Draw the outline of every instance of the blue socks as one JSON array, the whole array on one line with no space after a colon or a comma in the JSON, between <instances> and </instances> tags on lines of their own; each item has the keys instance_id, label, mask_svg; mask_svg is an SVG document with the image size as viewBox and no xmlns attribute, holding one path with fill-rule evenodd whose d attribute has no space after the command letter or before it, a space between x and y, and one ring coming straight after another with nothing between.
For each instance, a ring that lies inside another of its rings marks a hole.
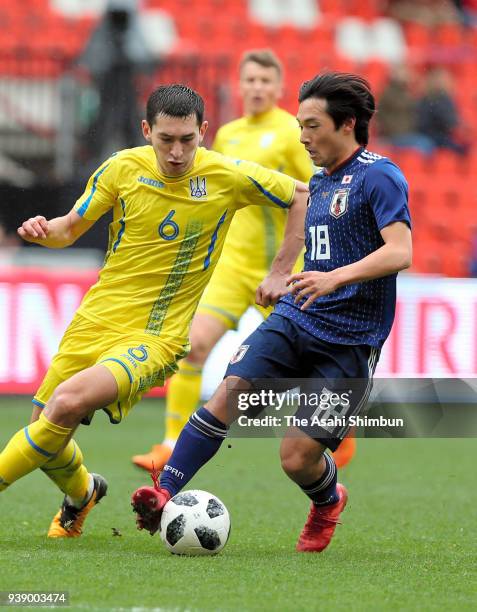
<instances>
[{"instance_id":1,"label":"blue socks","mask_svg":"<svg viewBox=\"0 0 477 612\"><path fill-rule=\"evenodd\" d=\"M160 479L160 486L168 490L172 496L176 495L211 458L216 454L227 434L227 427L202 406L198 411L192 414L179 437L171 457L165 466ZM313 502L317 506L324 506L336 503L339 499L336 489L337 479L337 470L333 458L325 452L323 456L326 463L325 470L322 475L316 482L300 487L303 491Z\"/></svg>"},{"instance_id":2,"label":"blue socks","mask_svg":"<svg viewBox=\"0 0 477 612\"><path fill-rule=\"evenodd\" d=\"M182 431L178 439L171 457L165 466L160 479L160 486L168 490L172 496L176 495L192 478L200 468L204 465L216 454L227 434L227 427L206 409L202 407L192 414Z\"/></svg>"},{"instance_id":3,"label":"blue socks","mask_svg":"<svg viewBox=\"0 0 477 612\"><path fill-rule=\"evenodd\" d=\"M332 457L325 452L323 456L326 462L326 467L324 472L320 478L314 483L305 486L299 485L303 491L313 502L317 506L322 506L334 504L339 501L339 496L336 490L337 478L337 471L336 466Z\"/></svg>"}]
</instances>

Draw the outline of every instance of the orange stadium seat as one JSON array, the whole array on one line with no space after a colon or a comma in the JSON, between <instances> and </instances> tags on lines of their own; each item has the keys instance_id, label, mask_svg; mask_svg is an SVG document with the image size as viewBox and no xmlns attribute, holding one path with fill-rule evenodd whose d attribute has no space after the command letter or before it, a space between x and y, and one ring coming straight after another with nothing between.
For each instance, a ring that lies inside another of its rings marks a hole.
<instances>
[{"instance_id":1,"label":"orange stadium seat","mask_svg":"<svg viewBox=\"0 0 477 612\"><path fill-rule=\"evenodd\" d=\"M427 254L431 251L434 239L425 224L417 223L414 217L412 217L413 227L413 259L411 271L422 272L426 271L428 264Z\"/></svg>"},{"instance_id":2,"label":"orange stadium seat","mask_svg":"<svg viewBox=\"0 0 477 612\"><path fill-rule=\"evenodd\" d=\"M413 265L413 271L422 272L421 273L442 275L444 270L444 261L442 252L439 247L439 243L433 240L422 243L418 253L413 254L417 261Z\"/></svg>"},{"instance_id":3,"label":"orange stadium seat","mask_svg":"<svg viewBox=\"0 0 477 612\"><path fill-rule=\"evenodd\" d=\"M365 74L371 85L375 93L379 95L386 83L389 75L389 67L387 63L379 60L372 60L363 65L362 73Z\"/></svg>"},{"instance_id":4,"label":"orange stadium seat","mask_svg":"<svg viewBox=\"0 0 477 612\"><path fill-rule=\"evenodd\" d=\"M376 18L380 13L380 8L378 5L379 3L375 0L367 0L365 3L361 0L348 0L347 7L346 7L348 15L356 16L366 20L370 21Z\"/></svg>"},{"instance_id":5,"label":"orange stadium seat","mask_svg":"<svg viewBox=\"0 0 477 612\"><path fill-rule=\"evenodd\" d=\"M446 23L438 27L437 31L433 35L434 43L439 46L450 47L462 46L464 42L464 28L460 24Z\"/></svg>"},{"instance_id":6,"label":"orange stadium seat","mask_svg":"<svg viewBox=\"0 0 477 612\"><path fill-rule=\"evenodd\" d=\"M421 175L426 173L429 163L425 155L424 155L418 150L410 148L394 148L392 151L391 158L403 171L409 180L417 175Z\"/></svg>"},{"instance_id":7,"label":"orange stadium seat","mask_svg":"<svg viewBox=\"0 0 477 612\"><path fill-rule=\"evenodd\" d=\"M451 175L461 173L463 166L461 156L449 150L439 149L431 156L430 165L434 173L440 175Z\"/></svg>"},{"instance_id":8,"label":"orange stadium seat","mask_svg":"<svg viewBox=\"0 0 477 612\"><path fill-rule=\"evenodd\" d=\"M335 0L320 0L319 4L320 10L326 18L331 17L343 17L347 15L347 7L342 3Z\"/></svg>"},{"instance_id":9,"label":"orange stadium seat","mask_svg":"<svg viewBox=\"0 0 477 612\"><path fill-rule=\"evenodd\" d=\"M401 167L409 182L411 212L413 220L415 255L413 269L430 273L465 274L473 229L477 224L477 197L471 189L477 174L477 125L477 58L473 52L477 47L477 29L465 28L458 24L447 23L433 30L418 23L406 22L403 27L408 48L408 57L423 83L427 68L436 58L436 52L449 61L460 58L449 65L455 84L454 94L462 121L462 132L473 146L467 156L459 156L448 150L438 150L430 158L415 150L389 147L377 141L372 129L371 149L388 156ZM315 27L302 29L287 24L273 29L251 20L247 0L141 0L142 10L159 9L168 12L175 21L179 39L172 53L174 57L189 55L197 59L221 56L227 58L228 64L225 74L229 81L233 108L240 108L236 96L237 66L240 55L247 49L268 46L275 50L284 63L286 86L281 104L291 112L296 113L298 89L302 82L324 69L360 73L368 79L378 97L389 76L389 64L381 61L356 62L337 53L335 42L335 28L340 19L352 16L371 21L382 14L382 0L319 0L321 18ZM24 0L20 2L4 2L0 7L0 55L11 54L20 50L28 58L30 50L41 54L47 51L58 57L74 58L81 51L98 19L90 18L71 19L53 11L49 0ZM2 74L16 74L22 69L22 76L56 76L59 72L58 64L52 60L39 74L34 62L24 62L21 67L5 60L1 65ZM462 175L467 177L462 188Z\"/></svg>"},{"instance_id":10,"label":"orange stadium seat","mask_svg":"<svg viewBox=\"0 0 477 612\"><path fill-rule=\"evenodd\" d=\"M410 22L405 24L404 30L407 44L409 47L414 48L421 49L430 45L431 41L431 29L419 23L415 22Z\"/></svg>"},{"instance_id":11,"label":"orange stadium seat","mask_svg":"<svg viewBox=\"0 0 477 612\"><path fill-rule=\"evenodd\" d=\"M87 40L96 21L90 17L77 19L69 18L52 10L48 0L26 0L20 3L14 2L4 3L0 10L0 25L2 32L0 39L0 51L4 53L13 53L23 50L40 54L54 54L59 57L64 56L71 58L75 56L80 52ZM12 70L23 76L33 76L39 69L33 57L28 63L23 56L21 65L18 61L16 69L13 61L3 60L2 65L3 75ZM52 77L51 72L47 67L46 72ZM40 76L45 77L44 71Z\"/></svg>"},{"instance_id":12,"label":"orange stadium seat","mask_svg":"<svg viewBox=\"0 0 477 612\"><path fill-rule=\"evenodd\" d=\"M465 157L462 162L465 172L470 175L471 180L477 179L477 148L473 148Z\"/></svg>"},{"instance_id":13,"label":"orange stadium seat","mask_svg":"<svg viewBox=\"0 0 477 612\"><path fill-rule=\"evenodd\" d=\"M334 52L335 42L335 29L333 24L328 20L325 21L312 28L302 29L297 30L297 43L294 49L310 50L322 52Z\"/></svg>"},{"instance_id":14,"label":"orange stadium seat","mask_svg":"<svg viewBox=\"0 0 477 612\"><path fill-rule=\"evenodd\" d=\"M456 277L465 277L469 275L470 267L470 254L468 246L464 244L460 245L454 244L454 248L445 249L445 254L443 260L443 273L445 276Z\"/></svg>"},{"instance_id":15,"label":"orange stadium seat","mask_svg":"<svg viewBox=\"0 0 477 612\"><path fill-rule=\"evenodd\" d=\"M463 36L466 44L468 48L472 49L476 49L477 47L477 28L473 27L469 27L463 32Z\"/></svg>"}]
</instances>

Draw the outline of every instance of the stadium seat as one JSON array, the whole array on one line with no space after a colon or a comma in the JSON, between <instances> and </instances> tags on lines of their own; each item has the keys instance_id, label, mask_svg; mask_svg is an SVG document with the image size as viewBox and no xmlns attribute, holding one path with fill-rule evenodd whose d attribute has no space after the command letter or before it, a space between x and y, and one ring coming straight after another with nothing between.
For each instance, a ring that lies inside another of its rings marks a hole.
<instances>
[{"instance_id":1,"label":"stadium seat","mask_svg":"<svg viewBox=\"0 0 477 612\"><path fill-rule=\"evenodd\" d=\"M374 0L367 0L365 3L361 0L349 0L347 4L347 14L359 17L364 20L370 22L377 18L379 16L380 12L378 7L378 3Z\"/></svg>"},{"instance_id":2,"label":"stadium seat","mask_svg":"<svg viewBox=\"0 0 477 612\"><path fill-rule=\"evenodd\" d=\"M416 22L410 22L405 24L404 30L407 44L410 48L414 50L416 49L421 50L429 46L431 41L431 33L430 29Z\"/></svg>"},{"instance_id":3,"label":"stadium seat","mask_svg":"<svg viewBox=\"0 0 477 612\"><path fill-rule=\"evenodd\" d=\"M338 2L335 0L319 0L319 6L320 10L324 17L323 22L327 19L332 17L337 18L342 18L348 14L347 7L344 3Z\"/></svg>"},{"instance_id":4,"label":"stadium seat","mask_svg":"<svg viewBox=\"0 0 477 612\"><path fill-rule=\"evenodd\" d=\"M389 75L389 67L388 63L380 60L370 60L363 66L362 70L378 97L386 83Z\"/></svg>"},{"instance_id":5,"label":"stadium seat","mask_svg":"<svg viewBox=\"0 0 477 612\"><path fill-rule=\"evenodd\" d=\"M442 275L444 271L444 259L442 253L442 244L440 244L434 240L433 240L423 244L423 248L419 256L418 263L419 269L415 271L431 274Z\"/></svg>"},{"instance_id":6,"label":"stadium seat","mask_svg":"<svg viewBox=\"0 0 477 612\"><path fill-rule=\"evenodd\" d=\"M428 168L428 162L426 156L418 150L411 148L402 148L394 148L391 157L394 162L402 169L404 173L409 179L418 175L424 174Z\"/></svg>"},{"instance_id":7,"label":"stadium seat","mask_svg":"<svg viewBox=\"0 0 477 612\"><path fill-rule=\"evenodd\" d=\"M344 19L355 17L367 32L382 15L382 0L320 0L317 4L321 17L316 25L309 28L280 23L272 29L252 20L247 0L141 0L141 10L159 9L168 12L174 19L181 38L170 54L174 57L192 57L196 61L224 58L224 79L228 81L232 108L240 108L236 94L237 64L242 52L248 49L269 46L278 53L285 66L286 84L282 105L295 114L297 105L297 91L302 82L324 69L357 72L368 78L377 96L388 78L389 63L375 56L363 56L360 61L338 53L335 43L336 30ZM451 242L454 251L465 255L470 244L471 228L477 221L477 200L471 188L477 178L477 145L465 156L459 156L448 150L438 150L429 158L414 149L393 148L379 142L372 127L370 148L389 157L401 167L409 182L415 245L415 267L431 272L460 273L466 268L461 257L455 256L444 262L440 253L439 241ZM29 57L48 54L69 61L80 53L98 20L89 15L74 19L55 12L49 0L24 0L20 2L4 2L0 8L0 54L6 58L21 52L22 62L15 64L5 59L0 64L0 73L27 77L53 77L59 75L63 64L52 59L41 67ZM418 76L418 85L422 84L428 67L436 57L460 59L449 65L456 85L454 94L463 123L463 132L472 144L477 141L477 58L472 52L477 46L477 30L448 22L434 30L417 23L407 22L403 25L408 55ZM462 190L455 187L462 184L462 176L470 178ZM207 100L207 104L211 109L215 100ZM364 38L365 51L370 41Z\"/></svg>"},{"instance_id":8,"label":"stadium seat","mask_svg":"<svg viewBox=\"0 0 477 612\"><path fill-rule=\"evenodd\" d=\"M469 174L471 178L471 180L475 180L477 177L477 149L475 148L469 152L464 158L462 162L463 171Z\"/></svg>"},{"instance_id":9,"label":"stadium seat","mask_svg":"<svg viewBox=\"0 0 477 612\"><path fill-rule=\"evenodd\" d=\"M458 24L450 23L446 23L441 25L433 35L434 45L446 47L453 47L462 46L464 43L463 28Z\"/></svg>"},{"instance_id":10,"label":"stadium seat","mask_svg":"<svg viewBox=\"0 0 477 612\"><path fill-rule=\"evenodd\" d=\"M443 149L439 149L431 156L430 164L434 172L439 175L457 174L461 171L462 165L462 157L451 151Z\"/></svg>"},{"instance_id":11,"label":"stadium seat","mask_svg":"<svg viewBox=\"0 0 477 612\"><path fill-rule=\"evenodd\" d=\"M443 259L443 275L451 277L458 277L460 278L469 276L470 266L470 255L468 245L462 244L454 243L454 248L445 249L445 255Z\"/></svg>"}]
</instances>

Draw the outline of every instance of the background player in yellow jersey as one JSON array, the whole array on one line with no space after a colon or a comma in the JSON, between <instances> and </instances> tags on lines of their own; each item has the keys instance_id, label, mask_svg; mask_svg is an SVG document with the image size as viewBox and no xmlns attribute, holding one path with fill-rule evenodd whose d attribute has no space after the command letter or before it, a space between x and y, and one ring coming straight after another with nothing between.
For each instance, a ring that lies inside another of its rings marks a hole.
<instances>
[{"instance_id":1,"label":"background player in yellow jersey","mask_svg":"<svg viewBox=\"0 0 477 612\"><path fill-rule=\"evenodd\" d=\"M179 371L170 381L166 401L166 422L164 442L154 446L149 454L133 456L133 462L139 467L150 470L152 465L161 470L170 456L180 432L199 402L202 383L202 369L209 354L226 331L236 328L239 320L249 307L255 304L256 289L267 274L282 239L286 220L286 211L255 206L240 211L235 217L228 234L221 259L201 300L191 328L191 351L186 359L180 362ZM253 161L272 169L280 171L299 180L308 182L314 169L301 141L296 117L277 106L283 87L283 73L280 61L271 50L254 50L245 53L240 64L240 92L243 103L244 116L221 127L218 131L212 149L234 158ZM338 450L337 462L342 465L350 459L354 450L354 440L345 440ZM265 318L272 311L268 308L257 307Z\"/></svg>"},{"instance_id":2,"label":"background player in yellow jersey","mask_svg":"<svg viewBox=\"0 0 477 612\"><path fill-rule=\"evenodd\" d=\"M239 165L219 154L199 147L207 128L202 99L196 92L182 85L161 86L150 95L147 105L147 119L142 121L143 133L148 145L121 151L110 158L93 174L83 194L68 214L48 221L42 215L29 219L17 231L26 240L54 248L69 246L109 209L113 210L108 253L97 283L87 293L64 336L42 384L33 401L35 405L30 425L14 434L0 455L0 491L38 467L65 493L63 504L50 526L49 537L76 537L81 535L83 522L90 510L106 494L107 482L99 475L89 473L83 463L82 453L72 437L80 422L89 422L97 409L105 409L113 423L118 423L151 387L161 384L176 368L176 361L187 352L190 321L220 255L227 230L236 210L248 205L264 205L290 209L284 242L262 287L263 300L269 302L286 292L284 278L291 269L302 245L307 188L286 176L247 162Z\"/></svg>"}]
</instances>

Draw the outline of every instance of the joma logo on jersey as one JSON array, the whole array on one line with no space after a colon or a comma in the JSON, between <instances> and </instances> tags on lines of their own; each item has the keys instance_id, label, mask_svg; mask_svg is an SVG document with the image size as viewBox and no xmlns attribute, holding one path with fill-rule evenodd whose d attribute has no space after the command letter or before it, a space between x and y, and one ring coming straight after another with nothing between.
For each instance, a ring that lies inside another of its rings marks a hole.
<instances>
[{"instance_id":1,"label":"joma logo on jersey","mask_svg":"<svg viewBox=\"0 0 477 612\"><path fill-rule=\"evenodd\" d=\"M207 196L206 183L206 177L202 178L198 176L190 179L190 193L191 197L196 198L201 198Z\"/></svg>"},{"instance_id":2,"label":"joma logo on jersey","mask_svg":"<svg viewBox=\"0 0 477 612\"><path fill-rule=\"evenodd\" d=\"M330 206L330 214L335 218L339 218L347 212L348 208L348 200L350 189L338 189L334 192Z\"/></svg>"},{"instance_id":3,"label":"joma logo on jersey","mask_svg":"<svg viewBox=\"0 0 477 612\"><path fill-rule=\"evenodd\" d=\"M158 188L164 188L164 183L160 181L151 178L145 177L141 175L137 178L138 182L151 186Z\"/></svg>"}]
</instances>

